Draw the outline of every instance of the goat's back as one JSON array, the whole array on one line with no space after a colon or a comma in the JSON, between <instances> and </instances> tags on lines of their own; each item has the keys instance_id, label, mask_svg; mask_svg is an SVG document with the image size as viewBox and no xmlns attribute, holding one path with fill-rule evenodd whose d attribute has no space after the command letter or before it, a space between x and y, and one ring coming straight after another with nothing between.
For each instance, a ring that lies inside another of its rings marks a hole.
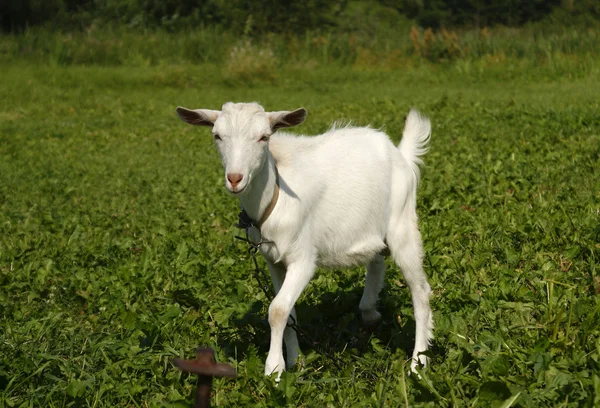
<instances>
[{"instance_id":1,"label":"goat's back","mask_svg":"<svg viewBox=\"0 0 600 408\"><path fill-rule=\"evenodd\" d=\"M364 263L385 247L384 243L392 204L392 183L398 180L397 174L405 172L407 177L412 177L410 168L397 148L385 133L369 128L346 127L339 129L333 129L320 136L309 137L280 133L273 135L270 144L270 150L279 170L284 190L290 198L287 205L296 206L302 213L302 228L309 228L319 254L320 263L329 266L339 266Z\"/></svg>"}]
</instances>

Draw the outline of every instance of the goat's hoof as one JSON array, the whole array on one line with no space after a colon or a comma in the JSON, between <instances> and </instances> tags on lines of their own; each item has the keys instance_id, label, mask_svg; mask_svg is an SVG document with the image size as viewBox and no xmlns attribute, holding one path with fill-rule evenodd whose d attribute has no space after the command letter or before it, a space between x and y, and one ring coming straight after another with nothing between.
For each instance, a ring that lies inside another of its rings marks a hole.
<instances>
[{"instance_id":1,"label":"goat's hoof","mask_svg":"<svg viewBox=\"0 0 600 408\"><path fill-rule=\"evenodd\" d=\"M300 364L300 366L304 366L303 365L304 360L300 354L296 354L296 355L289 356L286 360L286 366L288 369L293 367L297 364Z\"/></svg>"},{"instance_id":2,"label":"goat's hoof","mask_svg":"<svg viewBox=\"0 0 600 408\"><path fill-rule=\"evenodd\" d=\"M288 368L297 365L300 370L302 370L306 365L306 361L305 356L300 354L295 360L295 363L291 365L288 365Z\"/></svg>"},{"instance_id":3,"label":"goat's hoof","mask_svg":"<svg viewBox=\"0 0 600 408\"><path fill-rule=\"evenodd\" d=\"M372 331L376 329L380 324L382 319L382 314L375 310L368 312L363 312L362 315L363 326L366 331Z\"/></svg>"},{"instance_id":4,"label":"goat's hoof","mask_svg":"<svg viewBox=\"0 0 600 408\"><path fill-rule=\"evenodd\" d=\"M417 367L425 368L427 364L427 360L426 356L422 355L417 358L412 357L409 375L413 374L416 375L418 379L422 378L418 371L417 372Z\"/></svg>"},{"instance_id":5,"label":"goat's hoof","mask_svg":"<svg viewBox=\"0 0 600 408\"><path fill-rule=\"evenodd\" d=\"M416 367L419 365L413 361L411 364L410 370L408 373L409 376L414 374L418 379L421 379L421 377L419 373L416 369Z\"/></svg>"},{"instance_id":6,"label":"goat's hoof","mask_svg":"<svg viewBox=\"0 0 600 408\"><path fill-rule=\"evenodd\" d=\"M265 366L265 376L270 376L273 374L277 374L275 381L279 383L282 372L285 371L285 363L282 355L280 357L273 359L268 356Z\"/></svg>"}]
</instances>

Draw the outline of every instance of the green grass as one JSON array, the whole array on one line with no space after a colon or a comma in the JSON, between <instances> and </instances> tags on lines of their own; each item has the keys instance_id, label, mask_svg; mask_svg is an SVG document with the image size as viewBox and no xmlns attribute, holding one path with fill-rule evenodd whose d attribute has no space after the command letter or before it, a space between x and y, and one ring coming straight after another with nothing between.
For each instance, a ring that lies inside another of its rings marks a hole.
<instances>
[{"instance_id":1,"label":"green grass","mask_svg":"<svg viewBox=\"0 0 600 408\"><path fill-rule=\"evenodd\" d=\"M237 380L217 380L214 385L214 406L370 407L375 406L502 406L597 406L600 402L600 280L597 266L600 247L600 86L595 65L565 60L540 65L511 59L490 64L483 61L366 71L349 68L283 69L267 81L232 83L218 66L186 64L130 67L35 65L19 60L1 66L0 97L0 406L82 406L103 407L190 406L195 379L179 373L169 362L176 357L191 357L198 344L215 348L218 360L233 364L240 374ZM413 105L431 117L434 132L419 192L419 211L436 325L431 364L419 378L406 375L414 333L411 300L398 269L390 263L381 302L384 323L371 335L361 330L357 307L363 284L363 270L319 271L297 305L300 324L337 362L316 353L310 343L300 341L307 356L305 365L284 375L280 386L262 375L268 345L267 302L253 276L245 246L234 238L238 203L224 191L219 158L208 131L183 125L175 116L175 106L218 108L226 101L259 101L270 110L306 107L310 117L297 131L308 134L323 132L333 120L350 119L355 123L382 126L398 142L406 112Z\"/></svg>"}]
</instances>

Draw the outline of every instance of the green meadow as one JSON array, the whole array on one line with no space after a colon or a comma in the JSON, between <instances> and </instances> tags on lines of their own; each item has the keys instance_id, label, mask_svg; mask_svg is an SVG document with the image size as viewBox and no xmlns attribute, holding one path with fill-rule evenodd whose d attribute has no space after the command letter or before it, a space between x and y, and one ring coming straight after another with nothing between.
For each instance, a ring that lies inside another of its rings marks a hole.
<instances>
[{"instance_id":1,"label":"green meadow","mask_svg":"<svg viewBox=\"0 0 600 408\"><path fill-rule=\"evenodd\" d=\"M215 348L218 361L233 364L239 378L214 380L213 406L368 407L592 407L600 405L600 147L600 59L591 45L598 34L573 31L563 36L510 42L510 35L471 40L497 46L476 52L467 35L458 35L460 53L441 37L423 54L424 32L388 54L356 45L346 53L323 47L334 40L307 38L299 40L294 57L288 43L223 40L229 47L202 61L200 34L159 36L143 49L134 45L141 39L115 36L113 42L39 33L2 37L0 69L0 407L188 407L192 403L195 378L178 372L171 364L172 358L191 358L199 345ZM432 119L433 132L417 199L436 328L430 364L419 377L407 375L415 331L410 294L397 267L390 261L380 306L384 322L372 332L362 328L358 311L365 269L319 270L297 304L299 324L311 339L301 338L304 362L285 373L280 384L262 374L269 343L268 302L254 275L246 245L235 238L239 203L225 191L220 161L208 129L187 126L175 116L176 106L218 109L226 101L257 101L271 111L305 107L310 115L295 132L311 135L326 131L335 120L384 128L394 141L399 142L405 114L414 106ZM198 52L187 59L186 48Z\"/></svg>"}]
</instances>

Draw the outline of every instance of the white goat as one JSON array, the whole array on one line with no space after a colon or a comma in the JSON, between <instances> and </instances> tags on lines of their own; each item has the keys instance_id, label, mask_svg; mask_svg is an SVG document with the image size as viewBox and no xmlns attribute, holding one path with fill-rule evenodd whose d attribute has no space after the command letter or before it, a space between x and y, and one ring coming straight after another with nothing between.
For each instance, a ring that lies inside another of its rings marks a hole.
<instances>
[{"instance_id":1,"label":"white goat","mask_svg":"<svg viewBox=\"0 0 600 408\"><path fill-rule=\"evenodd\" d=\"M411 368L413 372L418 364L426 365L427 359L424 354L432 338L433 320L429 303L430 287L422 268L422 244L417 222L416 193L419 177L420 156L426 152L431 129L429 120L413 110L407 115L401 143L396 147L385 133L366 127L333 128L321 136L305 137L273 132L280 128L294 126L303 122L307 113L303 108L292 111L267 112L257 103L225 103L221 111L201 109L194 110L178 107L177 112L182 120L193 125L210 126L223 162L226 188L241 201L243 207L254 223L248 234L254 242L267 241L260 249L268 264L276 294L269 308L269 322L271 329L270 349L265 365L265 374L278 373L278 379L285 367L281 340L286 342L288 366L292 366L298 357L299 347L295 331L285 325L292 314L295 320L294 304L312 277L317 266L342 267L367 264L365 288L359 305L363 320L371 325L382 317L376 309L378 297L384 281L384 256L380 253L387 248L402 271L412 295L416 325L416 336Z\"/></svg>"}]
</instances>

